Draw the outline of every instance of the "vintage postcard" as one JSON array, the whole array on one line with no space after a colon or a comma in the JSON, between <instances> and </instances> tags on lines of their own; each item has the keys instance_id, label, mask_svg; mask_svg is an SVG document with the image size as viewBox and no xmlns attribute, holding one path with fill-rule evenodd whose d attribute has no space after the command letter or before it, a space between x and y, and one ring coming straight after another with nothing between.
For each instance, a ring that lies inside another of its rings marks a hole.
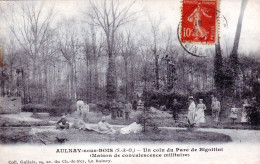
<instances>
[{"instance_id":1,"label":"vintage postcard","mask_svg":"<svg viewBox=\"0 0 260 164\"><path fill-rule=\"evenodd\" d=\"M20 0L18 1L0 1L0 155L0 164L122 164L155 164L159 163L168 164L176 163L223 164L260 164L260 31L259 27L260 1L256 0Z\"/></svg>"}]
</instances>

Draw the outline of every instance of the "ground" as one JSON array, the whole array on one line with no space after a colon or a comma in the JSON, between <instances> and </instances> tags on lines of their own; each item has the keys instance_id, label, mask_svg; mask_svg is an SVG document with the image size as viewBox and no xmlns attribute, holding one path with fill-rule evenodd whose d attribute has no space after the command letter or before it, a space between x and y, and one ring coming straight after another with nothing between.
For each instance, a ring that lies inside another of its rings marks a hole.
<instances>
[{"instance_id":1,"label":"ground","mask_svg":"<svg viewBox=\"0 0 260 164\"><path fill-rule=\"evenodd\" d=\"M172 130L162 129L156 132L157 133L150 131L145 133L129 134L124 135L119 133L111 135L102 134L92 131L86 131L73 129L65 130L57 130L52 127L44 128L26 127L28 128L0 128L0 142L5 144L20 143L47 144L45 145L54 144L62 144L57 140L62 139L66 139L66 144L75 143L84 143L103 142L108 143L115 142L119 143L143 142L156 142L160 143L165 142L181 142L208 143L206 142L215 143L219 143L228 142L232 141L228 135L212 132L203 132L199 131L195 132L190 132L184 129L178 130Z\"/></svg>"},{"instance_id":2,"label":"ground","mask_svg":"<svg viewBox=\"0 0 260 164\"><path fill-rule=\"evenodd\" d=\"M122 118L118 118L114 120L111 119L110 115L106 116L107 121L117 129L118 133L114 135L106 135L91 131L85 131L73 129L65 130L55 130L55 122L61 118L59 117L48 117L41 119L34 118L33 113L24 112L17 114L12 114L0 115L0 142L8 144L16 143L51 144L60 144L57 138L62 139L66 139L65 143L90 142L143 142L184 142L203 143L210 142L219 143L235 141L241 142L241 141L245 142L249 140L260 142L260 132L256 130L231 130L234 129L243 129L249 127L248 125L232 124L228 123L216 124L210 121L211 117L207 117L208 121L194 132L187 131L183 123L176 123L171 117L171 116L158 110L154 120L159 126L158 130L154 131L150 129L148 132L144 133L124 135L119 133L120 129L125 126L137 121L136 116L141 112L132 112L130 121ZM91 126L95 126L103 115L100 113L90 113L88 123ZM67 116L70 123L72 123L75 118L73 114Z\"/></svg>"}]
</instances>

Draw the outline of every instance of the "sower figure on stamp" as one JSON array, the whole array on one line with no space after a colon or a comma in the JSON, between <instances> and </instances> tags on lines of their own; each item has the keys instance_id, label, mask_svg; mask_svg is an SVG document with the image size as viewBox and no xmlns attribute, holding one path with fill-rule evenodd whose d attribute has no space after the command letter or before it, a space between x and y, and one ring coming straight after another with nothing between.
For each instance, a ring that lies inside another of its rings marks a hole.
<instances>
[{"instance_id":1,"label":"sower figure on stamp","mask_svg":"<svg viewBox=\"0 0 260 164\"><path fill-rule=\"evenodd\" d=\"M210 31L207 31L203 26L202 28L202 23L201 19L202 15L207 16L205 17L211 18L212 16L206 14L205 9L204 10L201 6L201 2L200 4L199 2L197 7L188 18L189 23L190 22L193 22L194 25L194 29L193 36L196 38L194 39L205 38L203 39L207 40L207 36L209 32Z\"/></svg>"}]
</instances>

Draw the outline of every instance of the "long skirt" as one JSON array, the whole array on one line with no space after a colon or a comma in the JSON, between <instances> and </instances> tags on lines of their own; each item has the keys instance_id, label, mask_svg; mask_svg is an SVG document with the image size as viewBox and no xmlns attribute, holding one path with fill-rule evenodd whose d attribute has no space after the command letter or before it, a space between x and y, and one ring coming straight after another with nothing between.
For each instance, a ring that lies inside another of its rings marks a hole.
<instances>
[{"instance_id":1,"label":"long skirt","mask_svg":"<svg viewBox=\"0 0 260 164\"><path fill-rule=\"evenodd\" d=\"M196 113L193 111L189 111L187 116L190 123L191 124L195 123L195 119Z\"/></svg>"},{"instance_id":2,"label":"long skirt","mask_svg":"<svg viewBox=\"0 0 260 164\"><path fill-rule=\"evenodd\" d=\"M198 109L196 115L196 123L205 123L206 122L205 118L204 109Z\"/></svg>"}]
</instances>

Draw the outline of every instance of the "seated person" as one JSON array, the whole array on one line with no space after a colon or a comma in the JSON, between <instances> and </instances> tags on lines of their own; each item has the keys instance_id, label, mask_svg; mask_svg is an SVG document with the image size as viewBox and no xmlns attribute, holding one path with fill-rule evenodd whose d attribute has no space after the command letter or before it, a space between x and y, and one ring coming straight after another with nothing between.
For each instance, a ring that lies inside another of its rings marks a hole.
<instances>
[{"instance_id":1,"label":"seated person","mask_svg":"<svg viewBox=\"0 0 260 164\"><path fill-rule=\"evenodd\" d=\"M105 118L103 116L101 120L98 124L98 128L99 132L104 133L111 134L113 134L117 131L115 130L114 130L110 124L106 122Z\"/></svg>"},{"instance_id":2,"label":"seated person","mask_svg":"<svg viewBox=\"0 0 260 164\"><path fill-rule=\"evenodd\" d=\"M71 127L77 129L83 129L84 130L85 129L85 125L84 121L80 120L82 119L75 118L73 123Z\"/></svg>"},{"instance_id":3,"label":"seated person","mask_svg":"<svg viewBox=\"0 0 260 164\"><path fill-rule=\"evenodd\" d=\"M86 123L82 120L78 118L75 118L73 124L72 123L71 128L72 128L80 130L92 131L93 130L89 125L85 124Z\"/></svg>"},{"instance_id":4,"label":"seated person","mask_svg":"<svg viewBox=\"0 0 260 164\"><path fill-rule=\"evenodd\" d=\"M67 120L65 116L61 116L63 117L56 123L56 129L63 129L61 130L65 129L69 129L69 122L68 124Z\"/></svg>"},{"instance_id":5,"label":"seated person","mask_svg":"<svg viewBox=\"0 0 260 164\"><path fill-rule=\"evenodd\" d=\"M161 107L160 105L160 110L162 111L166 111L167 110L166 105L162 105Z\"/></svg>"}]
</instances>

